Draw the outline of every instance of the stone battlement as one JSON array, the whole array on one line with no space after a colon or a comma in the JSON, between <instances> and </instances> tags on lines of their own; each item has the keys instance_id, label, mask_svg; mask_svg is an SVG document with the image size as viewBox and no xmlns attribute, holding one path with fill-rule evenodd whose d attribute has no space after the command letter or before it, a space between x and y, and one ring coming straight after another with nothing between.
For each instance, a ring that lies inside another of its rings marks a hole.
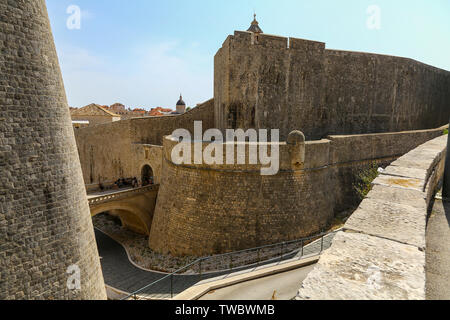
<instances>
[{"instance_id":1,"label":"stone battlement","mask_svg":"<svg viewBox=\"0 0 450 320\"><path fill-rule=\"evenodd\" d=\"M240 46L251 46L263 48L281 49L304 50L325 50L325 43L321 42L302 39L290 37L285 37L276 35L264 34L256 34L251 32L243 31L235 31L233 35L228 36L224 43L223 43L222 47L226 47L231 45Z\"/></svg>"}]
</instances>

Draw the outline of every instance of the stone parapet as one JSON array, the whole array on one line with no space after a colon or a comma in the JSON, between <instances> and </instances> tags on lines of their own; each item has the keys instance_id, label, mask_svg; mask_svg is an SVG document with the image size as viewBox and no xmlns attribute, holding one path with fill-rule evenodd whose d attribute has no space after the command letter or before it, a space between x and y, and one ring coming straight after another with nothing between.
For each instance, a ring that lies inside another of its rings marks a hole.
<instances>
[{"instance_id":1,"label":"stone parapet","mask_svg":"<svg viewBox=\"0 0 450 320\"><path fill-rule=\"evenodd\" d=\"M325 299L421 299L425 299L425 237L427 216L434 196L442 182L447 136L441 136L422 145L395 161L373 182L373 189L346 223L343 231L337 234L331 247L321 257L317 266L304 281L297 296L297 300L308 299L320 300Z\"/></svg>"}]
</instances>

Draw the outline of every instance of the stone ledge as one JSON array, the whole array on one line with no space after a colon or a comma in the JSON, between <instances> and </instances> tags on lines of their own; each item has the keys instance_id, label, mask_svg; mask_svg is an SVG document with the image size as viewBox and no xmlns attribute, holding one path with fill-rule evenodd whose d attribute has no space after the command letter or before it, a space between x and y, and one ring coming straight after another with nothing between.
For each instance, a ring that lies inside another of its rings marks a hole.
<instances>
[{"instance_id":1,"label":"stone ledge","mask_svg":"<svg viewBox=\"0 0 450 320\"><path fill-rule=\"evenodd\" d=\"M425 195L420 191L409 189L405 189L395 188L387 186L381 185L374 185L371 192L367 195L367 199L375 199L387 201L399 204L406 204L406 205L424 210L426 210Z\"/></svg>"},{"instance_id":2,"label":"stone ledge","mask_svg":"<svg viewBox=\"0 0 450 320\"><path fill-rule=\"evenodd\" d=\"M443 175L443 163L445 159L447 136L442 136L420 146L392 163L373 183L373 189L344 226L344 231L337 234L331 247L323 253L317 265L304 281L296 299L339 299L404 300L425 299L425 240L427 209L439 185Z\"/></svg>"},{"instance_id":3,"label":"stone ledge","mask_svg":"<svg viewBox=\"0 0 450 320\"><path fill-rule=\"evenodd\" d=\"M390 239L402 243L412 245L424 250L426 245L425 236L426 218L427 213L425 204L425 200L421 200L424 202L424 207L419 209L405 204L398 204L390 201L375 199L365 199L354 214L350 217L345 225L344 230L351 230L378 237Z\"/></svg>"},{"instance_id":4,"label":"stone ledge","mask_svg":"<svg viewBox=\"0 0 450 320\"><path fill-rule=\"evenodd\" d=\"M425 299L425 253L412 246L403 244L393 241L363 234L344 232L340 232L335 236L331 248L324 252L315 268L304 281L296 299L301 300L383 300L389 299L408 300L418 300Z\"/></svg>"},{"instance_id":5,"label":"stone ledge","mask_svg":"<svg viewBox=\"0 0 450 320\"><path fill-rule=\"evenodd\" d=\"M383 185L383 186L399 188L410 189L420 191L422 191L424 187L425 181L426 180L420 179L410 178L406 178L395 176L385 175L381 175L375 179L373 183L373 185Z\"/></svg>"}]
</instances>

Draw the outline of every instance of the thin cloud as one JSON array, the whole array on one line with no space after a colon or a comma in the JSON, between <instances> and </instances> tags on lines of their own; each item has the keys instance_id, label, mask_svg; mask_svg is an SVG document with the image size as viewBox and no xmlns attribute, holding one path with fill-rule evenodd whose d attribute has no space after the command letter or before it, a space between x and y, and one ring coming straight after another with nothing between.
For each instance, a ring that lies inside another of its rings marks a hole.
<instances>
[{"instance_id":1,"label":"thin cloud","mask_svg":"<svg viewBox=\"0 0 450 320\"><path fill-rule=\"evenodd\" d=\"M129 55L123 57L125 64L118 66L108 61L107 57L98 56L84 48L64 48L61 52L60 59L68 97L70 105L79 107L94 102L101 104L111 104L115 102L121 102L130 107L143 107L147 108L159 106L174 108L180 92L182 93L188 105L193 106L212 97L213 78L208 69L202 70L197 66L202 63L200 54L183 48L178 41L169 41L130 50ZM210 92L209 96L204 94Z\"/></svg>"}]
</instances>

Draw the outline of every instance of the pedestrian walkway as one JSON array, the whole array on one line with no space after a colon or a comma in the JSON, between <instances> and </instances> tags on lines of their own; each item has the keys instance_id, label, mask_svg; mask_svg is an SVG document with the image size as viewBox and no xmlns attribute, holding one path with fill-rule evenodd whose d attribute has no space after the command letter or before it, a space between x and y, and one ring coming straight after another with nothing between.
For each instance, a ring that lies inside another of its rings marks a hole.
<instances>
[{"instance_id":1,"label":"pedestrian walkway","mask_svg":"<svg viewBox=\"0 0 450 320\"><path fill-rule=\"evenodd\" d=\"M427 226L426 243L426 296L427 300L450 300L450 202L445 202L437 199L434 205L432 213Z\"/></svg>"},{"instance_id":2,"label":"pedestrian walkway","mask_svg":"<svg viewBox=\"0 0 450 320\"><path fill-rule=\"evenodd\" d=\"M142 288L167 276L165 273L144 270L131 263L123 246L99 230L95 228L95 234L97 242L105 284L124 293L132 293ZM204 282L212 279L216 280L228 276L231 272L227 270L199 275L200 274L188 274L174 275L171 280L169 277L158 282L139 294L140 297L144 296L150 299L168 299L182 292L188 288L200 282ZM302 257L318 254L329 247L335 232L324 237L323 240L318 240L303 247L303 253L300 249L288 254L284 255L282 259L277 259L277 263L281 263L285 260L299 259ZM233 273L240 272L251 271L248 266L233 269ZM273 265L274 259L260 264L261 265Z\"/></svg>"},{"instance_id":3,"label":"pedestrian walkway","mask_svg":"<svg viewBox=\"0 0 450 320\"><path fill-rule=\"evenodd\" d=\"M291 300L295 297L302 282L305 279L309 272L313 270L315 264L307 265L307 266L261 278L240 283L223 288L210 291L197 300Z\"/></svg>"}]
</instances>

